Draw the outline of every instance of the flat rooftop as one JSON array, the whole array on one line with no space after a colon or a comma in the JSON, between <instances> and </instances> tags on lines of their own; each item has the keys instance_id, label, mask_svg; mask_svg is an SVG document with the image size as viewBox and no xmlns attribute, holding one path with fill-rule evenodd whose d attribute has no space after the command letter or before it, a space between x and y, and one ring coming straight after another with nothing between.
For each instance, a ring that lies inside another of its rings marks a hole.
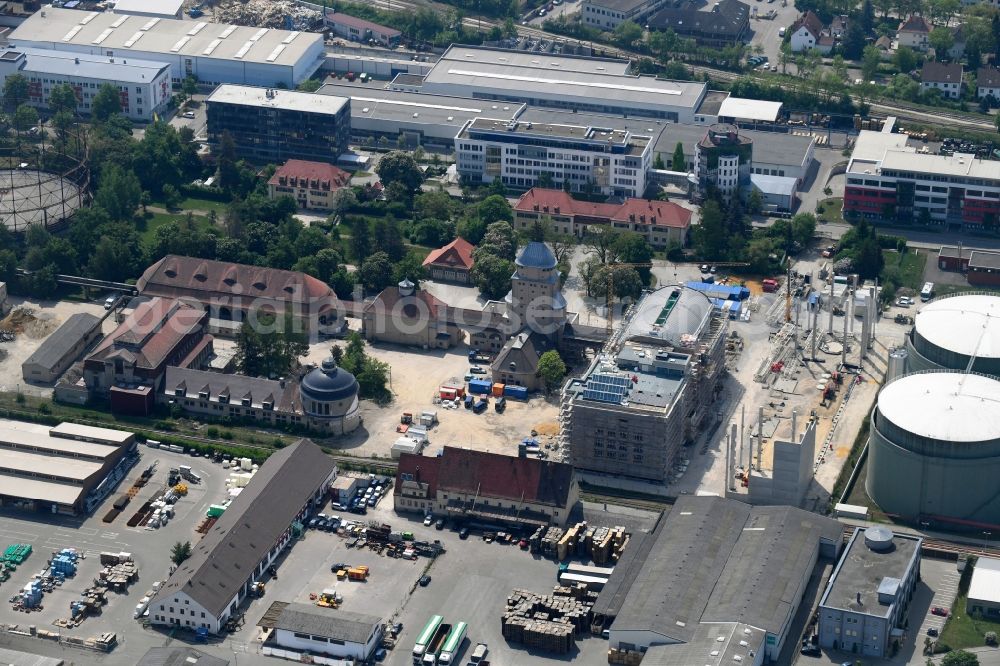
<instances>
[{"instance_id":1,"label":"flat rooftop","mask_svg":"<svg viewBox=\"0 0 1000 666\"><path fill-rule=\"evenodd\" d=\"M85 490L82 486L64 484L51 481L44 481L8 475L0 473L0 495L42 502L51 502L68 506L75 505Z\"/></svg>"},{"instance_id":2,"label":"flat rooftop","mask_svg":"<svg viewBox=\"0 0 1000 666\"><path fill-rule=\"evenodd\" d=\"M781 102L736 98L731 96L723 100L718 112L717 116L740 120L763 121L772 122L776 121L780 113L782 106Z\"/></svg>"},{"instance_id":3,"label":"flat rooftop","mask_svg":"<svg viewBox=\"0 0 1000 666\"><path fill-rule=\"evenodd\" d=\"M875 527L870 530L882 530L892 535L891 547L884 551L873 550L866 544L865 529L857 527L829 581L819 606L879 616L887 616L891 606L879 603L878 596L879 587L886 578L905 580L908 569L919 558L920 538L908 535L894 534L886 527Z\"/></svg>"},{"instance_id":4,"label":"flat rooftop","mask_svg":"<svg viewBox=\"0 0 1000 666\"><path fill-rule=\"evenodd\" d=\"M630 138L627 132L619 130L589 126L512 122L487 118L477 118L466 128L465 133L480 132L496 132L504 134L561 139L573 139L582 140L605 144L626 145Z\"/></svg>"},{"instance_id":5,"label":"flat rooftop","mask_svg":"<svg viewBox=\"0 0 1000 666\"><path fill-rule=\"evenodd\" d=\"M51 428L49 431L53 436L116 446L124 445L134 439L134 434L130 432L108 428L98 427L68 422L65 422Z\"/></svg>"},{"instance_id":6,"label":"flat rooftop","mask_svg":"<svg viewBox=\"0 0 1000 666\"><path fill-rule=\"evenodd\" d=\"M467 121L483 116L506 121L514 119L525 108L524 104L509 102L497 102L468 98L394 91L381 88L350 86L333 83L327 83L318 90L319 94L351 98L351 112L352 122L356 119L369 119L414 124L445 124L454 127L463 125Z\"/></svg>"},{"instance_id":7,"label":"flat rooftop","mask_svg":"<svg viewBox=\"0 0 1000 666\"><path fill-rule=\"evenodd\" d=\"M0 423L0 450L8 448L57 454L67 454L72 457L88 458L97 461L103 461L117 452L118 446L76 440L50 435L50 429L43 425L3 420Z\"/></svg>"},{"instance_id":8,"label":"flat rooftop","mask_svg":"<svg viewBox=\"0 0 1000 666\"><path fill-rule=\"evenodd\" d=\"M982 442L1000 441L1000 381L984 375L942 371L905 375L884 386L877 399L877 416L914 435L940 441L972 444Z\"/></svg>"},{"instance_id":9,"label":"flat rooftop","mask_svg":"<svg viewBox=\"0 0 1000 666\"><path fill-rule=\"evenodd\" d=\"M1000 358L1000 296L981 294L960 294L939 298L923 305L915 317L915 333L936 346L967 357L974 355L978 358L991 359Z\"/></svg>"},{"instance_id":10,"label":"flat rooftop","mask_svg":"<svg viewBox=\"0 0 1000 666\"><path fill-rule=\"evenodd\" d=\"M990 557L980 556L976 563L969 586L968 597L971 600L1000 603L1000 559Z\"/></svg>"},{"instance_id":11,"label":"flat rooftop","mask_svg":"<svg viewBox=\"0 0 1000 666\"><path fill-rule=\"evenodd\" d=\"M218 103L310 113L335 115L349 102L349 98L270 88L229 84L224 84L217 87L207 98L207 103Z\"/></svg>"},{"instance_id":12,"label":"flat rooftop","mask_svg":"<svg viewBox=\"0 0 1000 666\"><path fill-rule=\"evenodd\" d=\"M180 11L183 4L183 0L116 0L114 3L114 12L124 14L138 13L157 14L165 16L171 16L176 14Z\"/></svg>"},{"instance_id":13,"label":"flat rooftop","mask_svg":"<svg viewBox=\"0 0 1000 666\"><path fill-rule=\"evenodd\" d=\"M22 53L25 57L24 71L72 77L99 79L107 81L138 83L148 83L170 66L167 62L138 59L129 59L124 63L122 58L111 58L79 53L35 48L12 48L2 55L4 60L8 60L11 54Z\"/></svg>"},{"instance_id":14,"label":"flat rooftop","mask_svg":"<svg viewBox=\"0 0 1000 666\"><path fill-rule=\"evenodd\" d=\"M702 83L664 80L628 75L627 63L623 66L620 61L502 50L478 49L471 47L451 47L425 77L424 86L431 91L437 86L483 89L490 94L500 94L537 99L578 98L581 103L598 103L604 98L623 104L694 110L699 104L708 84Z\"/></svg>"},{"instance_id":15,"label":"flat rooftop","mask_svg":"<svg viewBox=\"0 0 1000 666\"><path fill-rule=\"evenodd\" d=\"M48 43L49 47L64 50L80 47L90 49L114 50L116 56L127 57L129 50L147 53L161 53L165 56L211 58L235 62L292 66L298 64L305 55L324 39L321 34L192 21L117 14L106 12L88 12L47 5L20 24L8 37L8 43L15 45L22 41L29 44Z\"/></svg>"},{"instance_id":16,"label":"flat rooftop","mask_svg":"<svg viewBox=\"0 0 1000 666\"><path fill-rule=\"evenodd\" d=\"M644 630L678 641L690 641L697 636L699 622L740 622L778 635L787 626L813 571L807 565L816 557L823 541L835 548L841 538L842 527L834 520L791 507L753 507L735 500L705 496L682 496L646 539L655 542L640 549L646 558L629 561L626 567L618 566L597 601L594 611L615 617L611 630Z\"/></svg>"},{"instance_id":17,"label":"flat rooftop","mask_svg":"<svg viewBox=\"0 0 1000 666\"><path fill-rule=\"evenodd\" d=\"M25 450L5 448L0 447L0 474L8 473L21 474L29 476L52 477L58 479L65 479L71 482L81 483L91 476L99 472L103 468L103 463L57 455L49 455Z\"/></svg>"},{"instance_id":18,"label":"flat rooftop","mask_svg":"<svg viewBox=\"0 0 1000 666\"><path fill-rule=\"evenodd\" d=\"M586 4L625 13L632 11L647 4L648 0L586 0Z\"/></svg>"}]
</instances>

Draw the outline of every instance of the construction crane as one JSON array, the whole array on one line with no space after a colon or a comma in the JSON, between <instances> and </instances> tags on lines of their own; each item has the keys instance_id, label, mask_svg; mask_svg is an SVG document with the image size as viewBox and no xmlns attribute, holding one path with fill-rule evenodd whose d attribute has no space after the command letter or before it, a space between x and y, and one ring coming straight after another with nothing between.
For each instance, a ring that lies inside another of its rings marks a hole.
<instances>
[{"instance_id":1,"label":"construction crane","mask_svg":"<svg viewBox=\"0 0 1000 666\"><path fill-rule=\"evenodd\" d=\"M614 273L612 269L618 267L641 268L652 268L652 262L632 263L617 262L604 266L608 269L606 289L606 297L607 319L606 329L609 340L613 333L613 306L615 294L614 293Z\"/></svg>"}]
</instances>

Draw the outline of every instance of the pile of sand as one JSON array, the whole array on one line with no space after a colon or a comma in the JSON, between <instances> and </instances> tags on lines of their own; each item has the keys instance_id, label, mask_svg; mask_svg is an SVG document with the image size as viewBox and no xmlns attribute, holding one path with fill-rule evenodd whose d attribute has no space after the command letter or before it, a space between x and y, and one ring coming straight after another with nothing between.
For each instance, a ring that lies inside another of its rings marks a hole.
<instances>
[{"instance_id":1,"label":"pile of sand","mask_svg":"<svg viewBox=\"0 0 1000 666\"><path fill-rule=\"evenodd\" d=\"M57 328L57 322L50 318L42 318L36 317L33 310L26 308L15 308L0 323L0 330L10 331L16 334L22 334L34 339L44 338Z\"/></svg>"}]
</instances>

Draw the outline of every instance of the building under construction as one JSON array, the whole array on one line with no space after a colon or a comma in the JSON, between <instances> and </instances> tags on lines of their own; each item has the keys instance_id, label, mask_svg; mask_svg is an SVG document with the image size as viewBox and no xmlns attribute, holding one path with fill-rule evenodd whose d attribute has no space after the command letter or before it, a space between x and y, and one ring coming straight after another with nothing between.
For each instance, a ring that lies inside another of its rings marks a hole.
<instances>
[{"instance_id":1,"label":"building under construction","mask_svg":"<svg viewBox=\"0 0 1000 666\"><path fill-rule=\"evenodd\" d=\"M666 286L643 296L582 378L569 383L564 390L560 419L573 466L584 471L630 477L661 483L668 481L673 463L683 443L694 440L699 429L715 425L716 411L712 406L716 398L720 373L725 363L725 341L728 317L715 308L707 295L681 286Z\"/></svg>"}]
</instances>

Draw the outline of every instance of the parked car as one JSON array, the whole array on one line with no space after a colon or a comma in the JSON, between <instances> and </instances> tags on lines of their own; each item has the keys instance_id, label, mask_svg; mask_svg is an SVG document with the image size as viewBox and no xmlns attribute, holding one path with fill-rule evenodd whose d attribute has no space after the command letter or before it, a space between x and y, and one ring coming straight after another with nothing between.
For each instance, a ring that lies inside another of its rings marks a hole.
<instances>
[{"instance_id":1,"label":"parked car","mask_svg":"<svg viewBox=\"0 0 1000 666\"><path fill-rule=\"evenodd\" d=\"M932 637L936 637L940 634L939 633L938 629L934 627L929 627L926 632L928 636Z\"/></svg>"},{"instance_id":2,"label":"parked car","mask_svg":"<svg viewBox=\"0 0 1000 666\"><path fill-rule=\"evenodd\" d=\"M420 586L425 587L429 585L431 581L431 576L427 575L422 575L418 582Z\"/></svg>"},{"instance_id":3,"label":"parked car","mask_svg":"<svg viewBox=\"0 0 1000 666\"><path fill-rule=\"evenodd\" d=\"M821 656L821 651L818 645L814 645L808 642L803 644L800 650L800 654L807 656Z\"/></svg>"},{"instance_id":4,"label":"parked car","mask_svg":"<svg viewBox=\"0 0 1000 666\"><path fill-rule=\"evenodd\" d=\"M423 522L424 526L430 526L434 523L434 519L432 515L428 514L425 518Z\"/></svg>"},{"instance_id":5,"label":"parked car","mask_svg":"<svg viewBox=\"0 0 1000 666\"><path fill-rule=\"evenodd\" d=\"M444 518L441 518L436 521L435 526L437 530L443 530L445 526L445 522Z\"/></svg>"},{"instance_id":6,"label":"parked car","mask_svg":"<svg viewBox=\"0 0 1000 666\"><path fill-rule=\"evenodd\" d=\"M459 532L459 538L464 540L468 538L470 532L468 527L463 527Z\"/></svg>"},{"instance_id":7,"label":"parked car","mask_svg":"<svg viewBox=\"0 0 1000 666\"><path fill-rule=\"evenodd\" d=\"M897 299L896 304L899 307L909 307L915 304L913 298L903 296Z\"/></svg>"},{"instance_id":8,"label":"parked car","mask_svg":"<svg viewBox=\"0 0 1000 666\"><path fill-rule=\"evenodd\" d=\"M938 616L945 617L949 617L949 610L939 606L936 606L931 609L931 614Z\"/></svg>"},{"instance_id":9,"label":"parked car","mask_svg":"<svg viewBox=\"0 0 1000 666\"><path fill-rule=\"evenodd\" d=\"M486 370L483 368L479 366L474 366L470 368L470 372L473 374L481 375L486 374Z\"/></svg>"},{"instance_id":10,"label":"parked car","mask_svg":"<svg viewBox=\"0 0 1000 666\"><path fill-rule=\"evenodd\" d=\"M194 119L196 114L192 111L185 111L182 115L184 118L189 119Z\"/></svg>"}]
</instances>

